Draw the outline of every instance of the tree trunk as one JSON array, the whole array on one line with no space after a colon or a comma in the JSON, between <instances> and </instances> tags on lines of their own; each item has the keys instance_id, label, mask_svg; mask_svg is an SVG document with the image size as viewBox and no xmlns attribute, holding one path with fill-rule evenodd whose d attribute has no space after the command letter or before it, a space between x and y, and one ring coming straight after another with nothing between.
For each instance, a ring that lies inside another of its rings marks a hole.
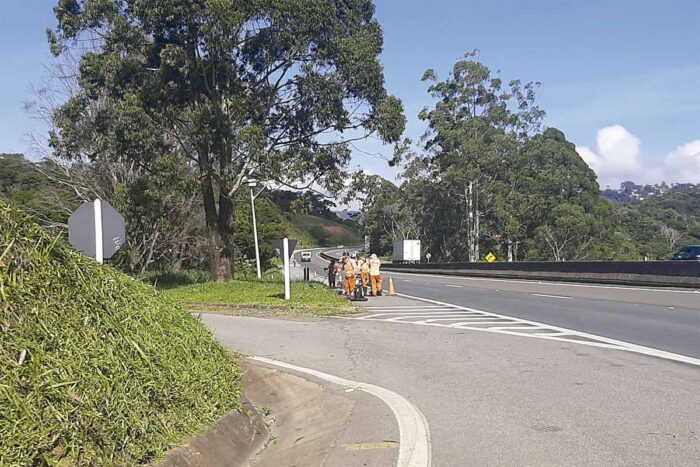
<instances>
[{"instance_id":1,"label":"tree trunk","mask_svg":"<svg viewBox=\"0 0 700 467\"><path fill-rule=\"evenodd\" d=\"M228 282L233 279L232 262L233 250L231 220L233 203L224 195L219 195L219 205L217 209L212 181L204 167L201 183L208 239L208 248L213 281L219 282Z\"/></svg>"},{"instance_id":2,"label":"tree trunk","mask_svg":"<svg viewBox=\"0 0 700 467\"><path fill-rule=\"evenodd\" d=\"M476 189L473 181L470 181L468 185L466 194L468 214L467 227L467 237L468 259L469 262L477 262L480 256L479 245L480 215L478 205L478 195L477 197L478 187Z\"/></svg>"},{"instance_id":3,"label":"tree trunk","mask_svg":"<svg viewBox=\"0 0 700 467\"><path fill-rule=\"evenodd\" d=\"M472 233L473 243L473 250L474 262L478 262L480 258L480 247L479 243L480 231L480 219L479 202L479 198L478 194L479 192L478 181L473 190L473 195L474 201L473 205L474 213L474 232Z\"/></svg>"}]
</instances>

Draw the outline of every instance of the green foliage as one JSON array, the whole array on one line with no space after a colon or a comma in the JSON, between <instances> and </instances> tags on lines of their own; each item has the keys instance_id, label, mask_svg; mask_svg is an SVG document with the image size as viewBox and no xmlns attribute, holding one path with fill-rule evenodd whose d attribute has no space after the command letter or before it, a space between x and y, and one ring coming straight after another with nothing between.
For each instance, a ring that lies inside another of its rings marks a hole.
<instances>
[{"instance_id":1,"label":"green foliage","mask_svg":"<svg viewBox=\"0 0 700 467\"><path fill-rule=\"evenodd\" d=\"M487 251L493 251L501 258L537 260L638 259L638 251L632 239L607 202L600 198L595 174L579 156L574 145L557 128L540 129L544 112L535 104L535 90L539 84L511 80L507 86L484 65L475 60L476 52L470 52L453 66L451 74L443 81L438 80L435 70L426 71L424 78L435 101L432 107L423 109L418 116L429 124L420 149L412 149L410 140L403 142L398 148L393 162L404 162L403 182L400 188L376 176L357 175L352 189L363 193L365 226L372 239L372 249L381 254L390 251L392 240L416 238L422 239L423 253L430 252L434 261L480 261Z\"/></svg>"},{"instance_id":2,"label":"green foliage","mask_svg":"<svg viewBox=\"0 0 700 467\"><path fill-rule=\"evenodd\" d=\"M211 271L195 270L182 270L178 271L168 270L163 271L153 271L140 274L135 278L159 289L168 289L186 285L204 283L212 281Z\"/></svg>"},{"instance_id":3,"label":"green foliage","mask_svg":"<svg viewBox=\"0 0 700 467\"><path fill-rule=\"evenodd\" d=\"M638 246L640 255L655 259L668 259L681 245L700 244L700 184L673 188L661 194L627 204L613 202L615 214L626 227L630 235Z\"/></svg>"},{"instance_id":4,"label":"green foliage","mask_svg":"<svg viewBox=\"0 0 700 467\"><path fill-rule=\"evenodd\" d=\"M86 258L66 246L60 238L50 236L19 212L0 202L0 316L0 465L132 465L148 463L161 457L166 449L201 431L229 410L241 410L239 372L234 358L218 344L204 326L151 287Z\"/></svg>"},{"instance_id":5,"label":"green foliage","mask_svg":"<svg viewBox=\"0 0 700 467\"><path fill-rule=\"evenodd\" d=\"M271 260L277 255L270 242L274 239L283 238L287 233L285 221L278 207L268 200L263 198L257 198L255 202L259 245L262 268L266 269L271 267ZM234 239L239 263L239 267L244 266L236 272L238 277L243 277L246 273L245 264L251 268L255 268L255 259L254 238L251 207L249 198L242 196L236 204L234 231Z\"/></svg>"},{"instance_id":6,"label":"green foliage","mask_svg":"<svg viewBox=\"0 0 700 467\"><path fill-rule=\"evenodd\" d=\"M217 280L229 280L236 249L233 224L234 198L247 176L288 186L311 181L325 188L335 189L350 158L350 143L341 135L348 131L377 136L389 144L399 140L405 125L402 102L387 94L379 58L383 42L381 28L374 17L374 6L371 0L306 0L170 2L133 0L59 0L55 11L59 27L48 35L55 54L99 30L100 42L96 49L84 55L80 67L80 92L61 107L54 116L56 131L51 134L51 145L62 158L85 157L106 161L122 157L149 168L160 158L175 153L197 167L212 269ZM330 142L326 135L336 134Z\"/></svg>"},{"instance_id":7,"label":"green foliage","mask_svg":"<svg viewBox=\"0 0 700 467\"><path fill-rule=\"evenodd\" d=\"M29 161L20 154L0 154L0 198L13 203L32 215L39 222L43 225L53 227L65 224L68 212L77 207L79 203L74 194L67 188L50 180L46 173L54 171L55 165L48 161L36 163Z\"/></svg>"}]
</instances>

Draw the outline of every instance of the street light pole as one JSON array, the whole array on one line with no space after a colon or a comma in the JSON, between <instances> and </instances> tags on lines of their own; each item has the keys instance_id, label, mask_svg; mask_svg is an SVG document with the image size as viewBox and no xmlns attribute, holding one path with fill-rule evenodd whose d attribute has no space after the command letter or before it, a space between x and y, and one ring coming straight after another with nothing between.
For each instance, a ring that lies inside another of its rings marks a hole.
<instances>
[{"instance_id":1,"label":"street light pole","mask_svg":"<svg viewBox=\"0 0 700 467\"><path fill-rule=\"evenodd\" d=\"M247 183L250 189L251 206L253 223L254 238L255 248L256 262L256 266L257 278L261 280L261 269L259 248L257 226L256 220L255 201L255 197L253 192L253 188L257 185L257 182L252 180Z\"/></svg>"}]
</instances>

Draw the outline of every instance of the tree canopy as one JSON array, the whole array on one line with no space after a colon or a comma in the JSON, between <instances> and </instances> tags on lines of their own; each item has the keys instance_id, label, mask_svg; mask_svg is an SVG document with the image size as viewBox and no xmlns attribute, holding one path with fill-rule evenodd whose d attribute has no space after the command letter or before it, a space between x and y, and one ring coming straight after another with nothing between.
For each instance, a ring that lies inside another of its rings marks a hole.
<instances>
[{"instance_id":1,"label":"tree canopy","mask_svg":"<svg viewBox=\"0 0 700 467\"><path fill-rule=\"evenodd\" d=\"M169 2L136 0L60 0L55 10L59 26L48 34L54 54L59 54L77 41L88 39L95 41L94 51L84 54L80 66L80 93L69 100L55 115L57 127L50 141L57 153L69 159L83 155L93 159L127 158L147 167L166 154L179 153L197 169L214 275L218 280L230 280L233 243L234 195L249 177L285 185L337 187L350 156L349 142L373 134L390 144L399 140L405 124L401 102L385 91L383 71L377 57L382 49L382 35L371 0L206 0Z\"/></svg>"}]
</instances>

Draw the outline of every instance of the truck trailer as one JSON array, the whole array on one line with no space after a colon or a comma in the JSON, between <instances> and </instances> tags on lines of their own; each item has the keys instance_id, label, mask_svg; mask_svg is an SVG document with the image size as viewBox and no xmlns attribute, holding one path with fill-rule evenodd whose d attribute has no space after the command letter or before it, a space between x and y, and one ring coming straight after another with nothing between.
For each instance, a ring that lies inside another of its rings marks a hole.
<instances>
[{"instance_id":1,"label":"truck trailer","mask_svg":"<svg viewBox=\"0 0 700 467\"><path fill-rule=\"evenodd\" d=\"M396 240L393 245L393 263L419 263L421 260L421 249L420 240Z\"/></svg>"}]
</instances>

